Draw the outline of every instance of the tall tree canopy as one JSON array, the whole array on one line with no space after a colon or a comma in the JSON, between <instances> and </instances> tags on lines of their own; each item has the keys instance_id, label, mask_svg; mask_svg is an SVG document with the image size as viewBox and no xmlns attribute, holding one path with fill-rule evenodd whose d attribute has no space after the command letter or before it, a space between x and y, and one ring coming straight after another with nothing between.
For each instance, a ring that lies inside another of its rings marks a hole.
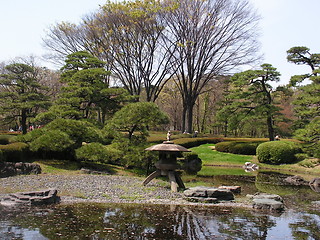
<instances>
[{"instance_id":1,"label":"tall tree canopy","mask_svg":"<svg viewBox=\"0 0 320 240\"><path fill-rule=\"evenodd\" d=\"M27 133L28 118L35 117L36 113L42 108L46 108L50 105L49 98L43 93L44 87L39 82L40 80L36 68L32 66L22 63L14 63L6 66L4 69L4 73L0 75L0 115L5 123L17 124L21 125L23 134Z\"/></svg>"},{"instance_id":2,"label":"tall tree canopy","mask_svg":"<svg viewBox=\"0 0 320 240\"><path fill-rule=\"evenodd\" d=\"M274 97L275 91L269 83L279 80L280 73L275 70L277 69L268 64L262 64L260 70L250 70L235 74L231 79L231 86L229 90L230 91L228 97L230 103L221 110L221 111L229 116L229 119L235 117L239 118L240 115L242 119L254 118L265 119L265 123L267 127L268 134L270 141L274 140L274 122L275 116L279 114L279 108L275 105Z\"/></svg>"},{"instance_id":3,"label":"tall tree canopy","mask_svg":"<svg viewBox=\"0 0 320 240\"><path fill-rule=\"evenodd\" d=\"M103 68L105 63L87 52L83 51L79 51L67 56L65 63L61 70L62 70L61 81L65 84L62 88L59 97L56 102L56 105L52 107L49 111L40 115L37 119L40 121L50 121L56 118L87 119L96 119L103 124L108 113L117 111L120 107L116 105L118 104L126 99L126 91L123 89L113 88L109 88L108 81L108 76L110 73Z\"/></svg>"},{"instance_id":4,"label":"tall tree canopy","mask_svg":"<svg viewBox=\"0 0 320 240\"><path fill-rule=\"evenodd\" d=\"M216 76L222 75L235 68L244 64L249 64L256 60L255 55L258 49L257 36L257 23L259 19L247 0L216 0L212 1L206 0L168 0L164 2L168 5L174 5L178 6L166 15L166 22L169 35L168 39L179 46L174 53L174 60L178 69L176 76L177 81L183 100L183 117L185 128L188 132L192 132L193 108L197 99L201 92L208 82Z\"/></svg>"},{"instance_id":5,"label":"tall tree canopy","mask_svg":"<svg viewBox=\"0 0 320 240\"><path fill-rule=\"evenodd\" d=\"M68 55L74 51L85 50L107 63L106 68L112 71L112 78L120 83L130 94L140 96L143 91L147 101L155 101L167 80L169 79L173 72L171 59L173 50L177 46L166 40L166 36L164 35L165 25L160 17L162 12L167 11L161 7L160 1L146 1L125 1L118 3L108 2L95 13L87 17L78 25L67 23L61 23L50 29L46 39L44 41L46 46L55 53L56 56L61 57Z\"/></svg>"},{"instance_id":6,"label":"tall tree canopy","mask_svg":"<svg viewBox=\"0 0 320 240\"><path fill-rule=\"evenodd\" d=\"M46 46L59 56L68 54L75 49L84 49L107 63L106 69L112 69L112 78L119 81L132 95L145 96L147 101L155 101L166 83L172 76L177 80L183 103L183 127L191 133L192 129L193 108L198 97L208 82L216 76L224 74L238 66L251 63L256 59L255 55L259 46L256 40L258 17L249 4L248 0L167 0L163 1L153 0L145 0L114 3L108 2L96 13L86 17L79 25L62 23L50 29L45 42Z\"/></svg>"},{"instance_id":7,"label":"tall tree canopy","mask_svg":"<svg viewBox=\"0 0 320 240\"><path fill-rule=\"evenodd\" d=\"M320 53L310 53L310 49L306 47L293 47L287 51L287 59L288 61L298 65L306 65L311 68L311 72L301 75L292 76L290 84L297 88L297 93L293 102L295 111L298 118L296 125L297 130L295 134L297 138L306 142L309 143L309 153L316 157L320 156L319 148L320 144L320 139L319 135L320 131L319 119L320 113ZM310 81L306 83L299 85L301 83L306 79Z\"/></svg>"},{"instance_id":8,"label":"tall tree canopy","mask_svg":"<svg viewBox=\"0 0 320 240\"><path fill-rule=\"evenodd\" d=\"M291 86L297 87L298 93L294 101L295 109L297 115L299 119L298 127L304 127L308 123L314 118L320 115L320 68L319 70L320 62L320 54L314 53L316 54L310 53L310 49L306 47L293 47L287 51L287 59L288 61L298 65L306 65L311 68L311 72L305 74L292 76L290 82ZM305 80L310 80L305 84L300 84Z\"/></svg>"},{"instance_id":9,"label":"tall tree canopy","mask_svg":"<svg viewBox=\"0 0 320 240\"><path fill-rule=\"evenodd\" d=\"M129 139L131 139L135 131L139 131L142 134L146 134L147 128L152 126L156 126L168 123L168 116L163 112L159 108L155 103L147 102L139 102L135 103L131 103L127 105L122 108L117 112L109 123L110 128L128 132L129 136Z\"/></svg>"}]
</instances>

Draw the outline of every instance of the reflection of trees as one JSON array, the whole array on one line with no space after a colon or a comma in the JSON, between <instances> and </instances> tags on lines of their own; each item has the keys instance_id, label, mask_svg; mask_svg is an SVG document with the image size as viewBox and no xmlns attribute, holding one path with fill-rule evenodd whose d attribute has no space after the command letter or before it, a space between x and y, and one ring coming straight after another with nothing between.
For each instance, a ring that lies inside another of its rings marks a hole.
<instances>
[{"instance_id":1,"label":"reflection of trees","mask_svg":"<svg viewBox=\"0 0 320 240\"><path fill-rule=\"evenodd\" d=\"M221 216L219 224L219 231L230 236L237 236L238 239L266 239L268 235L268 230L276 225L276 222L271 219L269 215L264 215L256 216L251 213L247 212L240 212L242 213L233 217L227 216Z\"/></svg>"},{"instance_id":2,"label":"reflection of trees","mask_svg":"<svg viewBox=\"0 0 320 240\"><path fill-rule=\"evenodd\" d=\"M301 219L299 219L294 222L296 223L292 223L288 225L292 230L292 234L295 238L296 239L300 240L309 239L319 239L320 233L320 219L319 215L307 214L302 215L301 213L300 218Z\"/></svg>"},{"instance_id":3,"label":"reflection of trees","mask_svg":"<svg viewBox=\"0 0 320 240\"><path fill-rule=\"evenodd\" d=\"M246 210L229 208L216 207L182 206L154 205L118 204L112 204L108 205L100 204L75 204L71 205L58 205L50 209L30 209L5 215L0 222L3 226L4 221L9 221L8 226L13 226L17 229L24 229L30 231L39 229L40 233L48 239L151 239L252 239L266 239L270 228L276 226L277 219L265 214L257 214ZM320 217L315 215L301 214L299 220L289 225L297 239L308 239L304 236L315 236L320 235ZM0 228L0 239L2 235L5 229ZM17 231L15 237L19 239L19 232ZM4 212L0 210L0 216Z\"/></svg>"}]
</instances>

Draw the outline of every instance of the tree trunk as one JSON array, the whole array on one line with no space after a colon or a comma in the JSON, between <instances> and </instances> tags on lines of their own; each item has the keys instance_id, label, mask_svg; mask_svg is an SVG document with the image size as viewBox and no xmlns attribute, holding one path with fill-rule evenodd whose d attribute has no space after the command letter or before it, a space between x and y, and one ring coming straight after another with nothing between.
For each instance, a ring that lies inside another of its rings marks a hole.
<instances>
[{"instance_id":1,"label":"tree trunk","mask_svg":"<svg viewBox=\"0 0 320 240\"><path fill-rule=\"evenodd\" d=\"M267 119L267 123L268 131L269 139L270 141L274 141L274 134L273 121L271 116L268 116Z\"/></svg>"},{"instance_id":2,"label":"tree trunk","mask_svg":"<svg viewBox=\"0 0 320 240\"><path fill-rule=\"evenodd\" d=\"M188 133L192 133L193 131L193 125L192 127L193 121L193 106L194 105L190 104L187 106L187 110L186 115L187 119L186 119L187 121L186 123L187 127L186 125L187 131Z\"/></svg>"},{"instance_id":3,"label":"tree trunk","mask_svg":"<svg viewBox=\"0 0 320 240\"><path fill-rule=\"evenodd\" d=\"M186 114L187 110L185 105L183 105L182 118L182 129L181 130L183 134L186 130Z\"/></svg>"},{"instance_id":4,"label":"tree trunk","mask_svg":"<svg viewBox=\"0 0 320 240\"><path fill-rule=\"evenodd\" d=\"M25 134L27 133L27 109L22 109L21 112L21 121L22 133Z\"/></svg>"},{"instance_id":5,"label":"tree trunk","mask_svg":"<svg viewBox=\"0 0 320 240\"><path fill-rule=\"evenodd\" d=\"M224 137L227 137L228 127L228 121L225 121L224 124Z\"/></svg>"}]
</instances>

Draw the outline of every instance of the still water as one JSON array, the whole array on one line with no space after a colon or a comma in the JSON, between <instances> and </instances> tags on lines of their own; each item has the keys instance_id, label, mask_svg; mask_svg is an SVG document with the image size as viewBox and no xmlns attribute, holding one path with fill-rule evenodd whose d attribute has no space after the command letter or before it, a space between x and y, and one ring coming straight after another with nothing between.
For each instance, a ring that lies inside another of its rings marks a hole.
<instances>
[{"instance_id":1,"label":"still water","mask_svg":"<svg viewBox=\"0 0 320 240\"><path fill-rule=\"evenodd\" d=\"M244 198L244 194L258 192L273 192L280 195L284 198L287 209L284 213L273 214L257 212L249 209L210 206L192 206L154 205L130 204L61 204L43 207L18 209L5 207L0 207L0 240L24 239L28 240L63 239L69 240L76 239L90 239L94 240L107 239L198 239L285 239L320 240L320 211L316 201L320 200L320 195L306 186L301 187L266 183L275 177L265 173L259 176L251 177L237 177L223 176L215 177L214 181L224 183L231 182L240 184L243 188L243 193L235 198ZM284 177L276 173L276 178Z\"/></svg>"}]
</instances>

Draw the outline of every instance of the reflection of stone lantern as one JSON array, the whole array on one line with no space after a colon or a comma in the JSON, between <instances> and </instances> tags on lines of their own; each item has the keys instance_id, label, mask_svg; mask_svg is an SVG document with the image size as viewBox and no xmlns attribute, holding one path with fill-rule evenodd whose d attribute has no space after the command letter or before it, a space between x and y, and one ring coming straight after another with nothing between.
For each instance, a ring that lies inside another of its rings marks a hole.
<instances>
[{"instance_id":1,"label":"reflection of stone lantern","mask_svg":"<svg viewBox=\"0 0 320 240\"><path fill-rule=\"evenodd\" d=\"M157 144L145 149L145 150L150 151L159 151L159 161L155 165L157 170L152 173L144 180L143 185L147 184L153 179L159 176L168 176L169 180L171 184L171 189L173 192L177 192L177 187L185 188L184 184L179 174L176 170L180 169L180 165L177 162L177 157L180 152L189 152L191 151L179 145L175 144L171 141L165 141L161 144Z\"/></svg>"}]
</instances>

